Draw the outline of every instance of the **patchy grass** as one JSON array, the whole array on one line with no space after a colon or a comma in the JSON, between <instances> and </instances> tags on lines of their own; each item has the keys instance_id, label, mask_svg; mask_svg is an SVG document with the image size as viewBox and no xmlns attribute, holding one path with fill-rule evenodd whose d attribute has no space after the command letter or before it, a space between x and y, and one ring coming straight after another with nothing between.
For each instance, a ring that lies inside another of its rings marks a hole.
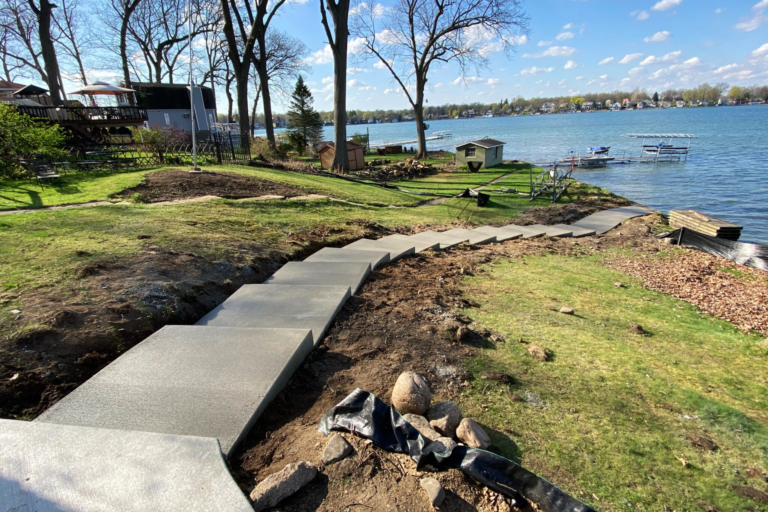
<instances>
[{"instance_id":1,"label":"patchy grass","mask_svg":"<svg viewBox=\"0 0 768 512\"><path fill-rule=\"evenodd\" d=\"M573 258L551 255L499 262L463 283L464 292L480 306L467 311L479 325L501 332L508 341L481 351L471 368L476 377L491 369L507 372L520 381L512 388L476 378L461 400L465 413L487 426L500 452L553 481L599 510L696 510L699 500L725 511L757 511L761 504L734 491L732 487L749 485L764 491L765 481L756 476L768 470L768 400L766 395L768 347L756 337L742 333L728 323L701 314L697 308L663 294L646 290L626 276L605 269L598 256ZM551 360L543 363L530 356L520 339L552 350ZM715 441L720 447L713 452L693 446L688 437L695 434ZM629 331L637 323L651 334L642 337ZM558 313L561 305L576 308L574 316ZM622 281L626 286L617 289L613 282Z\"/></svg>"}]
</instances>

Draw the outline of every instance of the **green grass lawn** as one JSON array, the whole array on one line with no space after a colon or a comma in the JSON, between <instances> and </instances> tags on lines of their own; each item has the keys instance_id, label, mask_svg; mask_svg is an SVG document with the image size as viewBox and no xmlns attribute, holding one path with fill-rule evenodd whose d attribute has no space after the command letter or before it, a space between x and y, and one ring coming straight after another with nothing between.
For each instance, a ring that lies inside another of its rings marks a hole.
<instances>
[{"instance_id":1,"label":"green grass lawn","mask_svg":"<svg viewBox=\"0 0 768 512\"><path fill-rule=\"evenodd\" d=\"M768 364L768 347L759 337L739 332L733 326L700 313L697 308L663 294L649 291L627 277L606 269L597 256L573 258L552 255L505 261L487 267L488 273L465 279L463 291L481 306L464 311L481 326L499 331L508 341L482 350L470 368L477 378L461 399L464 412L489 428L493 442L501 452L602 511L702 510L696 504L701 500L723 511L755 511L762 505L735 492L731 487L749 485L765 491L766 481L746 474L751 469L768 473ZM511 387L479 379L482 372L490 369L507 372L519 381ZM551 361L542 362L530 356L520 338L552 350ZM715 441L720 447L713 452L692 446L689 435L700 435ZM651 335L645 336L629 333L632 324L639 324ZM575 316L558 313L560 306L574 307ZM614 281L622 281L627 287L615 288Z\"/></svg>"}]
</instances>

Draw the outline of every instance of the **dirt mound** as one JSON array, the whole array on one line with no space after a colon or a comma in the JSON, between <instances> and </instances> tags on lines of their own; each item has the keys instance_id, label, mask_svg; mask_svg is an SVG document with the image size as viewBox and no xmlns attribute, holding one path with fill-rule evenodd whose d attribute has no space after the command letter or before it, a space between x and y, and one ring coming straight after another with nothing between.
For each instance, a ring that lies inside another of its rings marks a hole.
<instances>
[{"instance_id":1,"label":"dirt mound","mask_svg":"<svg viewBox=\"0 0 768 512\"><path fill-rule=\"evenodd\" d=\"M192 174L187 171L173 169L148 173L143 183L137 186L126 189L114 196L125 199L138 199L142 202L152 203L208 196L216 196L226 198L244 198L268 195L276 195L290 197L309 194L313 192L283 184L231 173L213 172L206 172L198 174ZM140 198L134 198L135 194L140 194Z\"/></svg>"}]
</instances>

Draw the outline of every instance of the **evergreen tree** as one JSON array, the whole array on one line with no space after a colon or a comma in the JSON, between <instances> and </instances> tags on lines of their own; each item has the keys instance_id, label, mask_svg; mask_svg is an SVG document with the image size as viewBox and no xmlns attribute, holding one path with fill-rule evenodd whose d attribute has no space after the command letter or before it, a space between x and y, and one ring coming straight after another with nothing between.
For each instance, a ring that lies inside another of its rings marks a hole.
<instances>
[{"instance_id":1,"label":"evergreen tree","mask_svg":"<svg viewBox=\"0 0 768 512\"><path fill-rule=\"evenodd\" d=\"M652 99L653 99L654 102L658 102L659 101L659 97L658 92L655 92Z\"/></svg>"},{"instance_id":2,"label":"evergreen tree","mask_svg":"<svg viewBox=\"0 0 768 512\"><path fill-rule=\"evenodd\" d=\"M290 142L297 150L302 151L310 144L313 144L321 140L322 134L323 124L319 113L315 111L312 105L314 101L311 93L300 74L297 81L296 85L291 97L290 108L287 114L288 120L288 137Z\"/></svg>"}]
</instances>

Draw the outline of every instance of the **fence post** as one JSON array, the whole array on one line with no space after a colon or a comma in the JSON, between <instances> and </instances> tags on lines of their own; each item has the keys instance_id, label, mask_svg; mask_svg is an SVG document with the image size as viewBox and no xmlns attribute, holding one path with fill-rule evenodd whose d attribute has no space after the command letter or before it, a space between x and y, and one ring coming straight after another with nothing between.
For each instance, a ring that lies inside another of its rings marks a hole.
<instances>
[{"instance_id":1,"label":"fence post","mask_svg":"<svg viewBox=\"0 0 768 512\"><path fill-rule=\"evenodd\" d=\"M213 139L216 152L217 163L221 164L223 163L222 158L221 148L220 133L214 133L213 135Z\"/></svg>"}]
</instances>

